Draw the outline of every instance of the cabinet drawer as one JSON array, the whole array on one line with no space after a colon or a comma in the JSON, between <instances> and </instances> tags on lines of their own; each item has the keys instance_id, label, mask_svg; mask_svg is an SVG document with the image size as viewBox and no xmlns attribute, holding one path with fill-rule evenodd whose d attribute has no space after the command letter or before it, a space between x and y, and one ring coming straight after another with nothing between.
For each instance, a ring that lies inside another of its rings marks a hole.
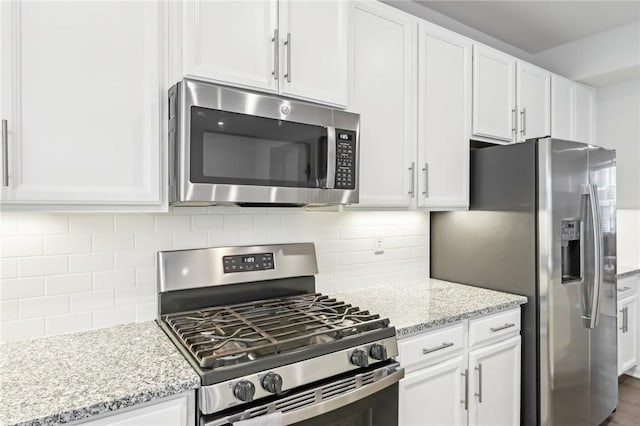
<instances>
[{"instance_id":1,"label":"cabinet drawer","mask_svg":"<svg viewBox=\"0 0 640 426\"><path fill-rule=\"evenodd\" d=\"M471 347L498 338L502 338L519 333L521 317L520 308L476 319L469 321L469 346Z\"/></svg>"},{"instance_id":2,"label":"cabinet drawer","mask_svg":"<svg viewBox=\"0 0 640 426\"><path fill-rule=\"evenodd\" d=\"M461 323L457 325L419 335L415 337L399 340L398 345L401 365L408 370L413 367L422 366L433 360L440 360L445 357L462 351L464 344L464 325Z\"/></svg>"},{"instance_id":3,"label":"cabinet drawer","mask_svg":"<svg viewBox=\"0 0 640 426\"><path fill-rule=\"evenodd\" d=\"M632 276L617 281L617 299L619 300L636 295L638 290L638 281L636 276Z\"/></svg>"}]
</instances>

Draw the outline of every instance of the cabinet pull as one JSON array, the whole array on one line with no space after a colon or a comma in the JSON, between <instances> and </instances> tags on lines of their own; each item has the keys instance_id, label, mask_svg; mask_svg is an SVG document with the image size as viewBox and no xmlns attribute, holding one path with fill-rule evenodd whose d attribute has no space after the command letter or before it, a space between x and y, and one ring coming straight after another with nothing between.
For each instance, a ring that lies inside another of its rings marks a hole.
<instances>
[{"instance_id":1,"label":"cabinet pull","mask_svg":"<svg viewBox=\"0 0 640 426\"><path fill-rule=\"evenodd\" d=\"M461 374L464 378L464 390L463 395L464 399L460 401L460 402L464 404L464 409L468 411L468 388L469 382L468 369L465 369Z\"/></svg>"},{"instance_id":2,"label":"cabinet pull","mask_svg":"<svg viewBox=\"0 0 640 426\"><path fill-rule=\"evenodd\" d=\"M278 29L274 29L274 34L272 40L272 41L274 48L274 69L272 73L274 80L278 80L279 78L279 31Z\"/></svg>"},{"instance_id":3,"label":"cabinet pull","mask_svg":"<svg viewBox=\"0 0 640 426\"><path fill-rule=\"evenodd\" d=\"M423 350L422 350L424 355L434 352L450 347L454 345L454 343L452 342L446 343L448 342L443 342L442 345L432 348L426 349L428 348L423 348Z\"/></svg>"},{"instance_id":4,"label":"cabinet pull","mask_svg":"<svg viewBox=\"0 0 640 426\"><path fill-rule=\"evenodd\" d=\"M625 306L624 308L623 321L623 325L624 329L623 332L626 333L628 332L628 306Z\"/></svg>"},{"instance_id":5,"label":"cabinet pull","mask_svg":"<svg viewBox=\"0 0 640 426\"><path fill-rule=\"evenodd\" d=\"M619 328L622 332L623 334L625 331L625 308L627 307L623 307L622 309L618 311L621 315L622 313L622 324Z\"/></svg>"},{"instance_id":6,"label":"cabinet pull","mask_svg":"<svg viewBox=\"0 0 640 426\"><path fill-rule=\"evenodd\" d=\"M8 157L8 123L6 119L2 119L1 123L2 143L3 167L2 185L5 187L9 186L9 172L8 168L9 164Z\"/></svg>"},{"instance_id":7,"label":"cabinet pull","mask_svg":"<svg viewBox=\"0 0 640 426\"><path fill-rule=\"evenodd\" d=\"M512 133L516 133L517 131L516 124L517 120L516 115L516 109L515 107L511 109L512 115Z\"/></svg>"},{"instance_id":8,"label":"cabinet pull","mask_svg":"<svg viewBox=\"0 0 640 426\"><path fill-rule=\"evenodd\" d=\"M284 43L287 49L287 66L286 73L283 75L290 84L291 80L291 33L288 32L287 35L286 40Z\"/></svg>"},{"instance_id":9,"label":"cabinet pull","mask_svg":"<svg viewBox=\"0 0 640 426\"><path fill-rule=\"evenodd\" d=\"M423 173L424 171L425 177L425 184L424 191L422 191L422 195L423 194L425 198L428 198L429 190L429 182L428 163L425 163L424 168L422 168Z\"/></svg>"},{"instance_id":10,"label":"cabinet pull","mask_svg":"<svg viewBox=\"0 0 640 426\"><path fill-rule=\"evenodd\" d=\"M410 168L409 166L409 170L411 173L411 181L409 194L413 199L415 196L415 162L412 162Z\"/></svg>"},{"instance_id":11,"label":"cabinet pull","mask_svg":"<svg viewBox=\"0 0 640 426\"><path fill-rule=\"evenodd\" d=\"M521 132L524 137L526 134L526 108L523 107L522 111L521 112L521 119L522 127Z\"/></svg>"},{"instance_id":12,"label":"cabinet pull","mask_svg":"<svg viewBox=\"0 0 640 426\"><path fill-rule=\"evenodd\" d=\"M478 397L478 402L482 404L482 365L480 362L476 368L475 366L475 370L478 371L478 392L474 394L474 395Z\"/></svg>"},{"instance_id":13,"label":"cabinet pull","mask_svg":"<svg viewBox=\"0 0 640 426\"><path fill-rule=\"evenodd\" d=\"M491 327L490 330L492 332L497 332L515 326L515 323L506 323L502 326L498 327Z\"/></svg>"},{"instance_id":14,"label":"cabinet pull","mask_svg":"<svg viewBox=\"0 0 640 426\"><path fill-rule=\"evenodd\" d=\"M618 291L619 293L628 291L632 289L632 287L624 286L626 287L624 287L620 289L618 289Z\"/></svg>"}]
</instances>

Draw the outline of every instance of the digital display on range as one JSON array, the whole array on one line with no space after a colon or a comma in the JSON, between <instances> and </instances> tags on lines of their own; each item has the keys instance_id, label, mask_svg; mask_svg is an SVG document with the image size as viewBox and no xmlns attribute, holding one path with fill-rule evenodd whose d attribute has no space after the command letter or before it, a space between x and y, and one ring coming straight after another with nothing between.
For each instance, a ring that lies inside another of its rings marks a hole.
<instances>
[{"instance_id":1,"label":"digital display on range","mask_svg":"<svg viewBox=\"0 0 640 426\"><path fill-rule=\"evenodd\" d=\"M275 269L274 258L273 253L260 253L258 254L223 256L223 269L224 273L246 272Z\"/></svg>"}]
</instances>

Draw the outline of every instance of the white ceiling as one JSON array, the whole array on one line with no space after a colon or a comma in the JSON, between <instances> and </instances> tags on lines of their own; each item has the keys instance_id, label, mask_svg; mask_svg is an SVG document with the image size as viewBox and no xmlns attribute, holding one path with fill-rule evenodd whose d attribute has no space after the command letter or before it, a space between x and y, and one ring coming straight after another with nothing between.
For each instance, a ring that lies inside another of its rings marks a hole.
<instances>
[{"instance_id":1,"label":"white ceiling","mask_svg":"<svg viewBox=\"0 0 640 426\"><path fill-rule=\"evenodd\" d=\"M534 54L607 30L632 22L640 19L640 1L442 1L414 0L420 4L529 53Z\"/></svg>"}]
</instances>

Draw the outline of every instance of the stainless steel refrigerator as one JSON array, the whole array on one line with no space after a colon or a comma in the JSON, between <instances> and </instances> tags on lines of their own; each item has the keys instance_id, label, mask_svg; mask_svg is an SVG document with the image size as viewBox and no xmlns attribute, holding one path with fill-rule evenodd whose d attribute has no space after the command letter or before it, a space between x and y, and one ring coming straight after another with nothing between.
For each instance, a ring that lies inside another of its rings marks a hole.
<instances>
[{"instance_id":1,"label":"stainless steel refrigerator","mask_svg":"<svg viewBox=\"0 0 640 426\"><path fill-rule=\"evenodd\" d=\"M547 138L518 144L471 150L470 211L432 212L431 217L431 277L526 295L529 301L523 308L522 425L580 426L601 424L617 407L616 222L616 160L614 151L575 142Z\"/></svg>"}]
</instances>

